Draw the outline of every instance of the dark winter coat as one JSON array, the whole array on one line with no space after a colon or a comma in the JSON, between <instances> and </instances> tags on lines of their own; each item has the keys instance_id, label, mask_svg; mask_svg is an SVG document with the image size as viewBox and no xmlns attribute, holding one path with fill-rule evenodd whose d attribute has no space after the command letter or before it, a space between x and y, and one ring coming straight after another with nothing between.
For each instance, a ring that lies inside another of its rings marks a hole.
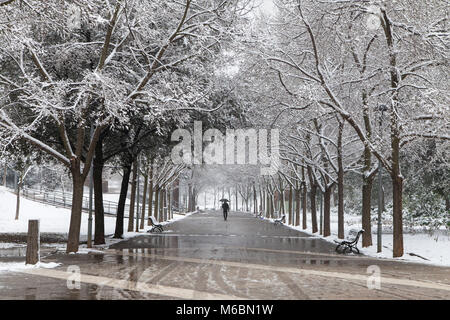
<instances>
[{"instance_id":1,"label":"dark winter coat","mask_svg":"<svg viewBox=\"0 0 450 320\"><path fill-rule=\"evenodd\" d=\"M229 211L229 206L227 202L224 202L222 205L222 209L228 211Z\"/></svg>"}]
</instances>

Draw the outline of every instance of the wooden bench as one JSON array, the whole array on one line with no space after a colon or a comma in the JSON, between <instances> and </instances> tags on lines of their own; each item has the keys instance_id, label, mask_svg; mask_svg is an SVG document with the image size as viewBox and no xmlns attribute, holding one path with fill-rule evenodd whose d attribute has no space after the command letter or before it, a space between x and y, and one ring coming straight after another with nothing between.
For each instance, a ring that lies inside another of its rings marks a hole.
<instances>
[{"instance_id":1,"label":"wooden bench","mask_svg":"<svg viewBox=\"0 0 450 320\"><path fill-rule=\"evenodd\" d=\"M358 254L360 254L359 250L357 247L358 242L361 235L364 231L362 228L357 234L354 240L352 241L348 241L346 240L339 242L335 240L336 243L338 243L335 250L339 253L350 253L354 252Z\"/></svg>"},{"instance_id":2,"label":"wooden bench","mask_svg":"<svg viewBox=\"0 0 450 320\"><path fill-rule=\"evenodd\" d=\"M277 225L281 225L285 223L286 221L286 215L282 214L284 215L279 219L277 219L273 222Z\"/></svg>"},{"instance_id":3,"label":"wooden bench","mask_svg":"<svg viewBox=\"0 0 450 320\"><path fill-rule=\"evenodd\" d=\"M148 232L152 233L157 232L163 232L164 230L162 225L158 223L155 217L154 216L150 216L150 220L152 225L152 227Z\"/></svg>"}]
</instances>

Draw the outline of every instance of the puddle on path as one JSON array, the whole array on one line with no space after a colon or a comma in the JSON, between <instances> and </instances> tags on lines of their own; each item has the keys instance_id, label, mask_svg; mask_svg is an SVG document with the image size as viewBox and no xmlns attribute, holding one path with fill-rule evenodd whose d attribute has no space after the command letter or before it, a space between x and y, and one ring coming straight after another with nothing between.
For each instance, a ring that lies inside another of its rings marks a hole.
<instances>
[{"instance_id":1,"label":"puddle on path","mask_svg":"<svg viewBox=\"0 0 450 320\"><path fill-rule=\"evenodd\" d=\"M184 237L179 237L138 237L129 242L128 241L116 244L109 249L116 249L118 256L116 256L117 263L122 264L126 261L132 260L135 258L130 258L130 254L136 254L138 259L140 254L167 256L173 256L182 258L187 257L198 259L213 260L217 259L227 261L245 261L253 263L291 265L312 265L339 266L347 263L338 256L328 256L328 254L334 253L334 245L330 248L327 243L318 239L311 238L291 239L259 239L252 241L229 241L225 244L218 241L200 241L191 237ZM327 253L326 256L315 256L313 252L322 252Z\"/></svg>"},{"instance_id":2,"label":"puddle on path","mask_svg":"<svg viewBox=\"0 0 450 320\"><path fill-rule=\"evenodd\" d=\"M248 237L214 236L207 237L204 235L173 235L168 237L162 236L139 236L110 246L111 249L144 248L191 248L212 249L216 247L231 247L254 248L258 248L278 250L288 250L306 252L315 252L328 254L335 253L335 246L332 244L321 239L312 237L300 237L296 238L290 237L285 238L281 237L274 237L246 236Z\"/></svg>"}]
</instances>

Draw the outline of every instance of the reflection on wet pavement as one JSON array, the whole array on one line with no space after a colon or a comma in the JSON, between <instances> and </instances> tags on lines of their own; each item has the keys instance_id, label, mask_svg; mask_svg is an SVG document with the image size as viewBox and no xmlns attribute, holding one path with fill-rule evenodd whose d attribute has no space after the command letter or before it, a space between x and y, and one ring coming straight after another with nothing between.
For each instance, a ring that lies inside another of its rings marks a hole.
<instances>
[{"instance_id":1,"label":"reflection on wet pavement","mask_svg":"<svg viewBox=\"0 0 450 320\"><path fill-rule=\"evenodd\" d=\"M225 223L219 212L207 212L194 215L165 226L165 232L161 234L144 234L116 243L102 253L94 252L90 254L69 255L59 253L48 256L46 262L55 261L62 262L64 266L51 270L32 270L14 278L8 277L0 272L0 284L14 283L3 290L0 298L31 299L205 299L209 298L236 299L339 299L366 298L373 299L450 298L450 288L433 287L435 282L450 283L450 272L443 268L379 260L368 257L351 255L347 256L336 254L332 243L283 226L276 226L270 222L255 218L251 215L232 213ZM369 290L366 285L367 267L375 263L380 267L384 276L392 277L385 281L382 290ZM68 289L66 280L68 266L78 265L83 276L80 289ZM405 279L422 280L420 291L412 283L400 285L396 282L399 277Z\"/></svg>"},{"instance_id":2,"label":"reflection on wet pavement","mask_svg":"<svg viewBox=\"0 0 450 320\"><path fill-rule=\"evenodd\" d=\"M112 245L109 249L123 250L136 249L147 249L149 253L185 256L203 259L216 259L230 261L247 261L253 263L273 263L285 265L315 264L326 265L340 265L345 262L338 259L330 259L330 255L335 255L334 245L322 239L311 236L284 226L277 226L270 222L255 218L248 214L233 214L232 218L225 222L217 211L207 214L195 215L190 219L185 219L168 226L165 233L152 235L148 234L140 236ZM327 258L317 257L311 258L292 254L292 252L307 254L308 252L325 254ZM278 251L290 251L284 253ZM258 249L265 249L259 252Z\"/></svg>"},{"instance_id":3,"label":"reflection on wet pavement","mask_svg":"<svg viewBox=\"0 0 450 320\"><path fill-rule=\"evenodd\" d=\"M318 252L325 253L335 253L334 249L334 245L322 239L313 237L299 231L283 226L277 226L270 222L257 219L250 215L245 216L242 214L225 222L218 213L211 213L207 220L202 216L176 222L169 226L165 233L156 235L143 235L112 245L110 248L120 249L125 248L203 248L205 249L218 246L231 247L245 247Z\"/></svg>"}]
</instances>

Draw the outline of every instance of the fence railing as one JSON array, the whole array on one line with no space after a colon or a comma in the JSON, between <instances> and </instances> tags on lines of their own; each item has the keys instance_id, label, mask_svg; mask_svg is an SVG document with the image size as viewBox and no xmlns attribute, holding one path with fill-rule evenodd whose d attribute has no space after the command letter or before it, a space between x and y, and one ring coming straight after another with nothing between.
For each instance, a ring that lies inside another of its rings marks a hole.
<instances>
[{"instance_id":1,"label":"fence railing","mask_svg":"<svg viewBox=\"0 0 450 320\"><path fill-rule=\"evenodd\" d=\"M59 207L66 208L70 209L72 205L72 193L68 192L63 192L55 190L35 189L25 187L21 189L21 196L30 200ZM118 202L111 201L107 200L103 200L104 212L105 215L117 216ZM89 210L89 196L83 196L82 209L83 211L88 212ZM129 215L130 205L125 203L124 213L124 217L128 219ZM181 210L177 207L172 207L172 212L184 215L186 212L185 210ZM95 209L95 202L93 198L92 208L93 212ZM6 186L13 192L15 192L14 187ZM163 208L166 210L169 208L165 207ZM153 211L154 209L154 205L152 205Z\"/></svg>"},{"instance_id":2,"label":"fence railing","mask_svg":"<svg viewBox=\"0 0 450 320\"><path fill-rule=\"evenodd\" d=\"M72 204L72 194L58 191L40 190L39 189L23 188L21 195L26 198L35 201L60 207L67 208L71 208ZM113 201L103 200L104 213L108 215L116 215L117 211L118 203ZM89 196L83 196L83 200L82 207L83 211L89 211ZM127 213L129 212L129 205L126 203L124 212L126 217L128 217ZM95 210L95 203L93 200L92 206L92 210Z\"/></svg>"}]
</instances>

